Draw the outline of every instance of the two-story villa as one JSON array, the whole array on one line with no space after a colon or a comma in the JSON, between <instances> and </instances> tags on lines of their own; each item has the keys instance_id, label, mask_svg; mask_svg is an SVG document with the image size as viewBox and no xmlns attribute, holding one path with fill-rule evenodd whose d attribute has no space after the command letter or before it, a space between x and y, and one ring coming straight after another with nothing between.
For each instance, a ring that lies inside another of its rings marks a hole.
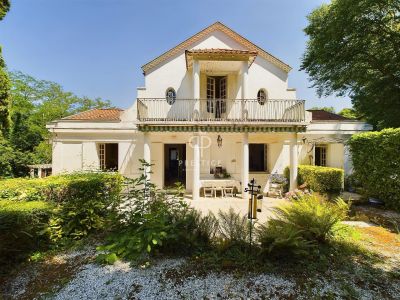
<instances>
[{"instance_id":1,"label":"two-story villa","mask_svg":"<svg viewBox=\"0 0 400 300\"><path fill-rule=\"evenodd\" d=\"M206 181L216 177L230 177L239 191L246 187L250 177L255 179L267 191L269 174L275 173L282 174L285 167L290 166L290 189L296 188L297 164L311 164L343 168L348 173L351 169L351 163L344 143L353 134L372 129L368 124L322 111L305 111L305 101L296 99L296 90L288 87L288 77L291 67L224 25L218 22L201 31L143 66L145 86L137 89L137 99L129 109L95 109L52 122L48 126L53 138L53 174L90 169L116 169L124 175L132 177L139 175L140 157L153 164L151 180L161 188L181 181L193 196L193 200L198 199Z\"/></svg>"}]
</instances>

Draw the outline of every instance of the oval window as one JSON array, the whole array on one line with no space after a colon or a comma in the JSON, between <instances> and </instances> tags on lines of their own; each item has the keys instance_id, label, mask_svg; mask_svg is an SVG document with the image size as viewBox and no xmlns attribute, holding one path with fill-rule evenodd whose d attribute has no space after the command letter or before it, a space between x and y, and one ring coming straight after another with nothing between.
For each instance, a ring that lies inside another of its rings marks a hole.
<instances>
[{"instance_id":1,"label":"oval window","mask_svg":"<svg viewBox=\"0 0 400 300\"><path fill-rule=\"evenodd\" d=\"M257 100L260 105L264 105L267 99L267 93L265 89L260 89L257 94Z\"/></svg>"},{"instance_id":2,"label":"oval window","mask_svg":"<svg viewBox=\"0 0 400 300\"><path fill-rule=\"evenodd\" d=\"M174 104L174 103L176 99L176 93L174 89L172 88L168 88L166 92L166 99L167 103L171 105Z\"/></svg>"}]
</instances>

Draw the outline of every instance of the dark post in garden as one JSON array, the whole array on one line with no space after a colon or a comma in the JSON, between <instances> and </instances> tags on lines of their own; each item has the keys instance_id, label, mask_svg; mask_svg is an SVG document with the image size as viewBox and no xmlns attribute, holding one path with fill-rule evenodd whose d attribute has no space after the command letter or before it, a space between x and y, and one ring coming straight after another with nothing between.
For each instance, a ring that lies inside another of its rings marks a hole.
<instances>
[{"instance_id":1,"label":"dark post in garden","mask_svg":"<svg viewBox=\"0 0 400 300\"><path fill-rule=\"evenodd\" d=\"M252 236L253 222L257 217L257 196L260 192L261 186L259 185L257 186L255 182L255 181L254 177L248 184L248 188L245 188L245 192L249 192L249 196L248 215L248 219L250 223L250 251L251 253L252 241Z\"/></svg>"}]
</instances>

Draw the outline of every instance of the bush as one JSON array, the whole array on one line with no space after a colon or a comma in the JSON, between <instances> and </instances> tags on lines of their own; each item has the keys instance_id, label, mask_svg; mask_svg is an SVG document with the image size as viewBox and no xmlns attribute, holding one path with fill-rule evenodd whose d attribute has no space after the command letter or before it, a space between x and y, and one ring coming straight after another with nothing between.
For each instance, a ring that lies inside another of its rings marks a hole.
<instances>
[{"instance_id":1,"label":"bush","mask_svg":"<svg viewBox=\"0 0 400 300\"><path fill-rule=\"evenodd\" d=\"M246 216L242 216L238 213L235 212L233 208L230 208L228 212L219 211L218 216L218 236L230 244L244 245L249 242L249 222Z\"/></svg>"},{"instance_id":2,"label":"bush","mask_svg":"<svg viewBox=\"0 0 400 300\"><path fill-rule=\"evenodd\" d=\"M11 266L11 263L21 261L27 258L31 252L35 250L46 249L48 245L48 236L41 233L43 229L49 221L53 207L50 203L42 201L20 202L0 200L0 265L4 267L4 271Z\"/></svg>"},{"instance_id":3,"label":"bush","mask_svg":"<svg viewBox=\"0 0 400 300\"><path fill-rule=\"evenodd\" d=\"M305 183L308 185L311 190L322 193L338 193L342 190L344 183L344 173L343 169L334 168L317 166L300 165L298 168L298 184L301 185Z\"/></svg>"},{"instance_id":4,"label":"bush","mask_svg":"<svg viewBox=\"0 0 400 300\"><path fill-rule=\"evenodd\" d=\"M110 199L121 192L121 185L123 177L117 173L93 172L86 173L80 172L62 175L52 176L44 178L20 178L0 180L0 199L20 201L25 201L42 200L52 202L60 203L78 199L85 199L98 197Z\"/></svg>"},{"instance_id":5,"label":"bush","mask_svg":"<svg viewBox=\"0 0 400 300\"><path fill-rule=\"evenodd\" d=\"M319 244L327 243L336 233L340 227L340 222L346 218L350 207L343 200L339 198L333 203L321 199L314 195L305 195L290 204L275 208L274 212L276 216L258 229L258 239L261 245L262 252L267 253L276 253L283 254L289 252L296 254L306 254Z\"/></svg>"},{"instance_id":6,"label":"bush","mask_svg":"<svg viewBox=\"0 0 400 300\"><path fill-rule=\"evenodd\" d=\"M379 198L385 202L386 207L400 211L400 157L399 153L400 145L400 128L395 129L386 129L379 132L370 132L353 135L349 142L354 169L354 176L361 184L366 192L367 196Z\"/></svg>"},{"instance_id":7,"label":"bush","mask_svg":"<svg viewBox=\"0 0 400 300\"><path fill-rule=\"evenodd\" d=\"M343 169L334 168L317 166L305 165L298 165L298 185L306 184L312 190L316 192L325 193L339 193L342 189L344 185L344 173ZM286 168L284 175L289 179L290 173L289 168Z\"/></svg>"},{"instance_id":8,"label":"bush","mask_svg":"<svg viewBox=\"0 0 400 300\"><path fill-rule=\"evenodd\" d=\"M117 258L125 258L131 260L135 260L158 253L171 254L189 254L201 249L205 249L209 247L217 229L215 218L211 215L203 217L183 200L181 190L167 191L157 190L154 185L147 181L146 176L131 180L129 184L132 188L120 208L122 212L115 218L116 230L108 237L108 244L97 249L106 252L99 255L98 260L112 264Z\"/></svg>"},{"instance_id":9,"label":"bush","mask_svg":"<svg viewBox=\"0 0 400 300\"><path fill-rule=\"evenodd\" d=\"M53 212L49 222L48 232L53 242L59 242L61 239L68 238L78 239L90 233L105 227L110 219L109 215L115 211L112 208L118 204L122 185L123 177L116 173L93 173L75 173L48 177L41 179L32 179L24 178L4 180L0 181L0 199L8 199L14 201L44 201L55 204L56 208Z\"/></svg>"}]
</instances>

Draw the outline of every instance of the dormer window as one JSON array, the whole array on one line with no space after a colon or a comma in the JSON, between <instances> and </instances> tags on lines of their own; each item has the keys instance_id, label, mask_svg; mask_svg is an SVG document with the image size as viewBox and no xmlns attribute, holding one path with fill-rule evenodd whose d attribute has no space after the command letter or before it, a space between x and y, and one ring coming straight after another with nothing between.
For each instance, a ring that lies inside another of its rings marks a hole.
<instances>
[{"instance_id":1,"label":"dormer window","mask_svg":"<svg viewBox=\"0 0 400 300\"><path fill-rule=\"evenodd\" d=\"M172 88L168 88L166 91L166 99L167 103L171 105L174 104L174 103L176 99L176 93L174 89Z\"/></svg>"},{"instance_id":2,"label":"dormer window","mask_svg":"<svg viewBox=\"0 0 400 300\"><path fill-rule=\"evenodd\" d=\"M264 105L267 100L267 93L265 89L260 89L257 94L257 100L260 105Z\"/></svg>"}]
</instances>

